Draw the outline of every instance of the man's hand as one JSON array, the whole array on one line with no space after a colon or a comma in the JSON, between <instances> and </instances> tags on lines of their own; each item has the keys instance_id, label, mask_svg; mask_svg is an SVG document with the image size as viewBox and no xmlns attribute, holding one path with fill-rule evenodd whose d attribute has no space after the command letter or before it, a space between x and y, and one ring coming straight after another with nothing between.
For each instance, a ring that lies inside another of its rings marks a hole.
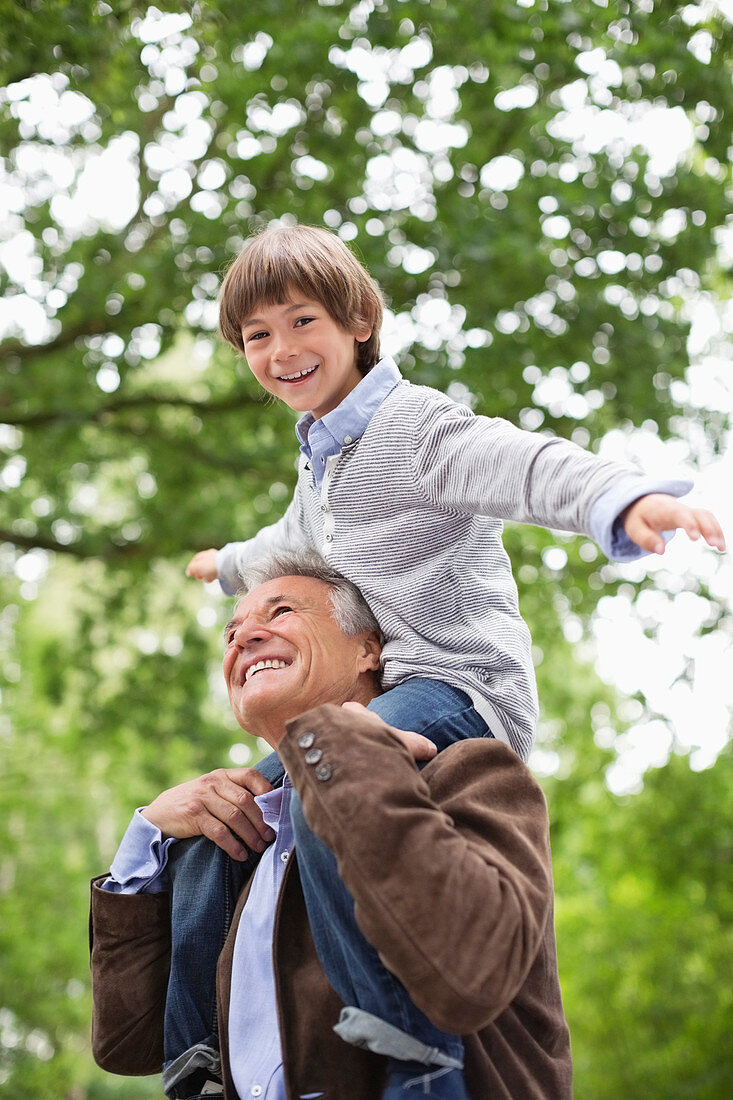
<instances>
[{"instance_id":1,"label":"man's hand","mask_svg":"<svg viewBox=\"0 0 733 1100\"><path fill-rule=\"evenodd\" d=\"M218 576L216 561L217 557L217 551L214 547L197 553L190 561L185 571L187 576L204 581L208 582L216 580Z\"/></svg>"},{"instance_id":2,"label":"man's hand","mask_svg":"<svg viewBox=\"0 0 733 1100\"><path fill-rule=\"evenodd\" d=\"M709 545L721 551L725 550L725 540L719 522L713 514L703 509L692 508L680 502L673 496L654 492L642 497L630 505L620 516L626 533L632 541L649 552L664 554L665 543L660 533L666 530L684 529L691 540L697 540L702 536Z\"/></svg>"},{"instance_id":3,"label":"man's hand","mask_svg":"<svg viewBox=\"0 0 733 1100\"><path fill-rule=\"evenodd\" d=\"M163 792L147 807L141 811L142 815L159 828L164 836L179 839L201 835L208 837L234 859L245 860L249 852L238 842L237 836L251 849L261 853L276 834L263 822L261 810L254 801L254 796L263 794L273 789L270 783L257 771L251 768L219 769Z\"/></svg>"},{"instance_id":4,"label":"man's hand","mask_svg":"<svg viewBox=\"0 0 733 1100\"><path fill-rule=\"evenodd\" d=\"M388 725L388 728L403 743L416 761L426 761L432 759L437 753L437 746L427 738L415 732L403 730ZM364 720L380 728L384 725L383 720L360 703L350 701L342 704L342 708L350 710Z\"/></svg>"}]
</instances>

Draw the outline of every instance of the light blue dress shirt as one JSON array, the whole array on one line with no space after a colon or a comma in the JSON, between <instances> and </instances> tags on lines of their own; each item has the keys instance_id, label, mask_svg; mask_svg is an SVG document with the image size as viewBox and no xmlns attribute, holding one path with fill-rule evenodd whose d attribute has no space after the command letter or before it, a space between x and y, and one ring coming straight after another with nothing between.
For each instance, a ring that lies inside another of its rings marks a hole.
<instances>
[{"instance_id":1,"label":"light blue dress shirt","mask_svg":"<svg viewBox=\"0 0 733 1100\"><path fill-rule=\"evenodd\" d=\"M321 487L326 466L326 460L359 440L364 433L372 418L387 396L403 378L391 358L382 358L334 410L316 421L310 412L299 418L295 428L301 451L310 462L317 486Z\"/></svg>"},{"instance_id":2,"label":"light blue dress shirt","mask_svg":"<svg viewBox=\"0 0 733 1100\"><path fill-rule=\"evenodd\" d=\"M286 774L282 787L255 798L263 813L264 822L276 832L276 839L264 852L255 872L247 902L243 909L235 941L232 969L229 1020L230 1069L238 1095L244 1100L249 1097L265 1100L286 1100L278 1019L273 957L273 932L277 900L294 841L289 809L292 787Z\"/></svg>"}]
</instances>

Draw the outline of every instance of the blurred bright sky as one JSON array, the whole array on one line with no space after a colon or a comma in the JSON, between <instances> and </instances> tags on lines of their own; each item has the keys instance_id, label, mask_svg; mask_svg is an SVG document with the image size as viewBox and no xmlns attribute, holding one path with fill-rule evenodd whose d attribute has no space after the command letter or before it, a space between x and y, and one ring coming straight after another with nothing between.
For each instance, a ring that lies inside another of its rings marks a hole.
<instances>
[{"instance_id":1,"label":"blurred bright sky","mask_svg":"<svg viewBox=\"0 0 733 1100\"><path fill-rule=\"evenodd\" d=\"M644 722L633 699L621 708L628 727L620 739L602 725L595 730L600 744L617 746L621 754L606 778L616 793L637 790L646 767L663 765L671 750L689 751L692 768L708 767L731 734L733 707L733 636L722 631L694 636L710 612L707 600L687 590L690 577L702 580L714 598L730 607L733 602L732 559L677 536L662 558L611 568L630 581L653 572L657 585L631 605L632 586L616 597L600 596L591 643L572 619L567 622L568 637L586 650L592 645L600 675L629 696L641 690L660 717ZM0 241L0 263L26 292L0 302L0 336L18 334L36 344L53 337L53 314L73 291L74 272L67 285L51 289L41 284L41 262L20 217L27 200L48 197L57 225L71 238L103 228L121 231L138 208L137 135L121 135L104 147L96 144L94 106L81 94L66 90L63 78L41 75L6 89L26 132L55 142L54 146L29 142L20 151L14 180L0 171L0 206L10 214ZM733 449L728 444L722 456L713 456L697 422L696 410L713 409L733 414L733 377L729 337L733 327L733 304L717 302L694 287L681 288L688 300L692 327L689 343L691 367L674 395L680 407L680 439L662 444L652 424L630 435L613 431L603 442L602 454L639 461L651 474L693 476L697 485L691 500L716 512L733 550ZM645 146L651 155L649 170L661 177L672 172L693 142L693 127L683 111L636 103L625 115L598 105L620 78L616 65L599 49L579 55L579 80L566 87L552 133L571 142L578 157L603 149ZM392 132L400 119L381 107L388 90L386 65L413 69L429 62L429 43L416 39L387 59L355 45L343 54L343 64L358 74L361 94L375 109L373 128L376 134ZM145 154L158 159L162 189L184 198L192 181L182 166L206 139L202 92L179 94L175 110L178 141ZM365 190L376 210L398 209L423 202L421 153L404 150L372 158ZM419 303L410 315L386 316L383 345L396 358L417 331L428 346L443 340L481 344L482 332L462 333L462 309L430 299L429 321ZM465 144L466 132L452 117L459 101L449 68L434 69L426 93L426 114L414 143L427 154ZM169 49L165 89L176 95L185 58L187 16L157 14L137 24L143 51L162 43ZM542 405L582 417L570 372L559 369L537 384L536 396ZM481 168L482 186L505 194L518 185L524 170L517 158L502 155ZM47 555L35 550L18 560L17 575L33 589L45 570ZM243 48L243 65L256 69L272 42L265 36ZM418 273L433 263L432 254L413 248L400 258L405 269ZM494 104L499 111L532 104L516 101L529 92L525 86L500 93ZM266 123L271 135L286 131L299 120L277 115L275 107ZM543 225L548 236L565 237L566 227L548 209ZM325 167L313 158L303 158L297 169L318 181ZM556 761L540 747L532 760L538 771L552 772ZM205 185L216 217L215 190L221 183L214 164ZM80 131L92 145L70 151L63 142ZM731 261L733 230L719 232L719 246ZM609 253L601 261L610 272L624 268L624 257ZM550 569L563 566L562 542L546 558ZM110 392L120 381L100 374L100 389ZM9 466L0 475L9 489L15 476ZM702 56L709 45L702 35L696 45ZM730 18L733 3L718 4ZM668 232L676 234L672 210ZM205 321L214 328L215 309ZM349 238L348 222L340 231Z\"/></svg>"}]
</instances>

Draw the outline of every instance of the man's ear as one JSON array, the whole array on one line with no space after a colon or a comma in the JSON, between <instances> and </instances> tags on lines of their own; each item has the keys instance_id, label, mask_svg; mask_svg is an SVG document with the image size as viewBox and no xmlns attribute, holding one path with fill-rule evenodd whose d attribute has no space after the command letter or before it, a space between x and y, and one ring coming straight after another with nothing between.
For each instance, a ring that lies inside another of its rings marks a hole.
<instances>
[{"instance_id":1,"label":"man's ear","mask_svg":"<svg viewBox=\"0 0 733 1100\"><path fill-rule=\"evenodd\" d=\"M370 631L362 636L363 640L363 647L359 657L360 665L360 672L378 672L380 665L380 661L382 646L381 642L376 632Z\"/></svg>"}]
</instances>

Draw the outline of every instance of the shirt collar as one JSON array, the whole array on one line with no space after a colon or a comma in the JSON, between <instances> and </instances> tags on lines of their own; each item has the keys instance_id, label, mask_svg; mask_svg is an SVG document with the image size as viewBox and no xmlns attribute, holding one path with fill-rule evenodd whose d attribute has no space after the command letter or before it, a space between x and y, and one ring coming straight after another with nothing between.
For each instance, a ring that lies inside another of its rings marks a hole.
<instances>
[{"instance_id":1,"label":"shirt collar","mask_svg":"<svg viewBox=\"0 0 733 1100\"><path fill-rule=\"evenodd\" d=\"M353 443L362 436L374 415L392 389L403 379L393 359L385 356L370 370L336 408L322 417L320 423L341 447L348 440ZM316 421L310 412L299 419L295 428L296 434L303 448L308 448L308 434Z\"/></svg>"},{"instance_id":2,"label":"shirt collar","mask_svg":"<svg viewBox=\"0 0 733 1100\"><path fill-rule=\"evenodd\" d=\"M261 810L265 824L271 827L275 833L279 832L280 826L283 821L283 814L289 813L289 800L292 787L289 777L286 772L281 786L262 795L256 796L254 800Z\"/></svg>"}]
</instances>

